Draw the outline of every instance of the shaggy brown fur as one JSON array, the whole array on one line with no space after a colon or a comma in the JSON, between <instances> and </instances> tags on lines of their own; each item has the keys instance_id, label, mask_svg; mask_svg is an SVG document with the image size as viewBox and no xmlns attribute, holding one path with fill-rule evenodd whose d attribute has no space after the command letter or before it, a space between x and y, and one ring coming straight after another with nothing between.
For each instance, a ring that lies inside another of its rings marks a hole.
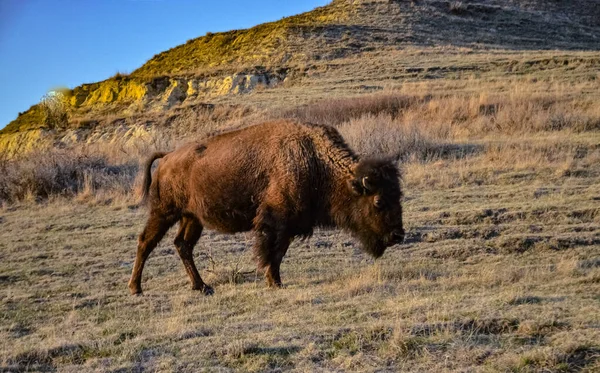
<instances>
[{"instance_id":1,"label":"shaggy brown fur","mask_svg":"<svg viewBox=\"0 0 600 373\"><path fill-rule=\"evenodd\" d=\"M203 282L195 266L192 253L204 227L228 233L253 230L256 237L254 249L259 268L263 269L269 286L281 286L280 265L291 241L296 237L309 237L315 226L342 228L352 233L360 240L365 251L376 257L380 257L388 246L401 242L404 236L402 221L401 194L398 171L391 161L375 159L359 160L333 127L281 121L262 124L218 135L196 143L190 143L170 153L156 153L148 160L145 170L144 191L150 206L150 215L146 226L140 236L136 258L129 286L132 294L141 294L141 277L144 264L148 256L170 227L179 221L181 226L174 242L194 288L210 294L214 291ZM151 181L150 170L153 160L163 158Z\"/></svg>"}]
</instances>

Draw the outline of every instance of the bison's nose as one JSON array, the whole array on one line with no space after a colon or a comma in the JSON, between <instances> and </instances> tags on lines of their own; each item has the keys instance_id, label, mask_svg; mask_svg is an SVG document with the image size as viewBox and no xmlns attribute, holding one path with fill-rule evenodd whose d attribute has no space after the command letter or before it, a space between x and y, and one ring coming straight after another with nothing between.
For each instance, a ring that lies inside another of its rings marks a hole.
<instances>
[{"instance_id":1,"label":"bison's nose","mask_svg":"<svg viewBox=\"0 0 600 373\"><path fill-rule=\"evenodd\" d=\"M400 230L399 230L392 232L391 239L393 243L394 244L399 244L403 242L405 235L405 233L403 229L402 229Z\"/></svg>"}]
</instances>

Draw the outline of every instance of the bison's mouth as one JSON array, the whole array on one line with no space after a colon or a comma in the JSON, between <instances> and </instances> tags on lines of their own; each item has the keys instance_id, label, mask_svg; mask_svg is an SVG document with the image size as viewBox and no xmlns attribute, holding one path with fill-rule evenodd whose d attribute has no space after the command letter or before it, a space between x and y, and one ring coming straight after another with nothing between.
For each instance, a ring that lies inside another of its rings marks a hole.
<instances>
[{"instance_id":1,"label":"bison's mouth","mask_svg":"<svg viewBox=\"0 0 600 373\"><path fill-rule=\"evenodd\" d=\"M360 236L359 239L361 243L361 247L363 251L364 251L376 259L382 256L387 246L384 241L378 238L370 236Z\"/></svg>"},{"instance_id":2,"label":"bison's mouth","mask_svg":"<svg viewBox=\"0 0 600 373\"><path fill-rule=\"evenodd\" d=\"M367 235L358 235L361 242L363 251L365 251L376 259L383 255L387 247L402 243L404 239L404 230L400 231L394 232L384 239L375 236Z\"/></svg>"},{"instance_id":3,"label":"bison's mouth","mask_svg":"<svg viewBox=\"0 0 600 373\"><path fill-rule=\"evenodd\" d=\"M387 240L387 245L385 246L392 246L394 245L403 243L405 236L405 232L401 227L400 229L393 231L389 236Z\"/></svg>"}]
</instances>

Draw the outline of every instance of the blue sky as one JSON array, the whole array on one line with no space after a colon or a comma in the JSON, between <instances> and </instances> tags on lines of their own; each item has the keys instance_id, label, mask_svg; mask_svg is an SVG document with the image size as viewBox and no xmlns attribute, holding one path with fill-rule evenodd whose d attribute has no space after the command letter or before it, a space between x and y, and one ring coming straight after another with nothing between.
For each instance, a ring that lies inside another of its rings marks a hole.
<instances>
[{"instance_id":1,"label":"blue sky","mask_svg":"<svg viewBox=\"0 0 600 373\"><path fill-rule=\"evenodd\" d=\"M280 0L223 0L217 1L197 0L0 0L0 129L17 117L18 112L24 111L37 102L50 89L60 87L72 88L81 84L103 80L119 72L131 72L158 53L206 33L245 28L309 10L327 4L329 0L284 1Z\"/></svg>"}]
</instances>

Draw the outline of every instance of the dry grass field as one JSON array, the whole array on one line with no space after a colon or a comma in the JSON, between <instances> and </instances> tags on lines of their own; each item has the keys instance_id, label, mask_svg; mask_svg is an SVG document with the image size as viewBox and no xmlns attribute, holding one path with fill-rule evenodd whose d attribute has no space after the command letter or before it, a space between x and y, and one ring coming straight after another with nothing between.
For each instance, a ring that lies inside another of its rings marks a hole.
<instances>
[{"instance_id":1,"label":"dry grass field","mask_svg":"<svg viewBox=\"0 0 600 373\"><path fill-rule=\"evenodd\" d=\"M497 0L335 0L323 8L245 30L208 34L159 54L135 71L47 96L0 131L0 372L199 372L600 372L600 54L597 49L600 12L597 1ZM174 228L150 256L143 275L144 296L130 297L127 285L146 211L138 206L139 166L155 150L165 151L210 134L281 117L335 126L360 156L393 156L403 173L405 240L374 261L343 231L316 230L313 237L293 244L282 264L283 290L269 290L251 258L252 234L222 235L206 230L195 251L195 260L204 280L216 290L210 298L193 291L174 247Z\"/></svg>"},{"instance_id":2,"label":"dry grass field","mask_svg":"<svg viewBox=\"0 0 600 373\"><path fill-rule=\"evenodd\" d=\"M495 81L491 79L473 86L460 81L424 81L366 96L317 102L273 113L258 109L215 116L201 112L174 120L168 132L154 132L152 141L135 146L87 147L2 163L0 225L0 371L266 371L595 372L600 371L600 113L598 109L598 80ZM173 230L150 256L144 275L144 297L130 297L127 287L137 240L146 215L133 192L138 159L156 148L170 148L186 139L204 136L209 130L267 119L275 114L336 125L352 147L362 154L396 155L403 172L405 219L408 237L404 245L392 247L376 262L360 251L354 240L340 231L317 231L311 239L294 243L281 266L285 289L269 290L251 260L252 235L225 236L206 231L194 254L203 277L215 288L215 295L209 298L192 291L173 245Z\"/></svg>"}]
</instances>

